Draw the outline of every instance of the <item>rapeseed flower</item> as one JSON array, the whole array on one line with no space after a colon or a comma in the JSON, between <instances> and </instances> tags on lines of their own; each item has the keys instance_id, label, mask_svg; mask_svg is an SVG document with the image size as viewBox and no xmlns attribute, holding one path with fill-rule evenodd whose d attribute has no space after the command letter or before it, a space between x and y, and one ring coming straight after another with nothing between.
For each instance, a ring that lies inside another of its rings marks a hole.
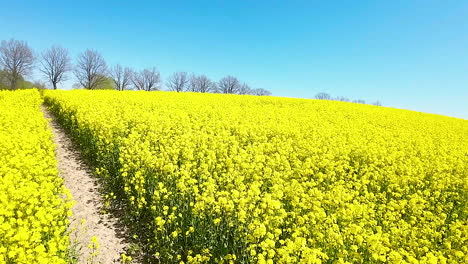
<instances>
[{"instance_id":1,"label":"rapeseed flower","mask_svg":"<svg viewBox=\"0 0 468 264\"><path fill-rule=\"evenodd\" d=\"M127 217L143 237L148 238L150 262L158 263L232 263L468 263L468 121L458 119L389 108L341 102L231 95L160 92L76 91L45 91L46 103L80 144L85 155L97 168L107 187L127 208Z\"/></svg>"}]
</instances>

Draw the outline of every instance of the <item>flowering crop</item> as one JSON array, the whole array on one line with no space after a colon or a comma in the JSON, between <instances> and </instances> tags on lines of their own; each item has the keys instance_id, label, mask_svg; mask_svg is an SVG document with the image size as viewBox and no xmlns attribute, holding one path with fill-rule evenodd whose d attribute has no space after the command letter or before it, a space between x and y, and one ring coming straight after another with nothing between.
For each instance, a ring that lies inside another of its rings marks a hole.
<instances>
[{"instance_id":1,"label":"flowering crop","mask_svg":"<svg viewBox=\"0 0 468 264\"><path fill-rule=\"evenodd\" d=\"M67 235L68 215L71 206L67 191L62 184L62 180L58 175L51 133L47 126L47 122L39 108L42 102L38 90L25 90L23 91L0 91L0 263L68 263L67 258L69 239Z\"/></svg>"},{"instance_id":2,"label":"flowering crop","mask_svg":"<svg viewBox=\"0 0 468 264\"><path fill-rule=\"evenodd\" d=\"M165 263L435 263L468 263L468 122L464 120L403 110L341 102L248 96L164 92L66 91L46 91L46 102L81 146L83 153L93 163L115 200L125 204L128 219L142 242L149 261Z\"/></svg>"}]
</instances>

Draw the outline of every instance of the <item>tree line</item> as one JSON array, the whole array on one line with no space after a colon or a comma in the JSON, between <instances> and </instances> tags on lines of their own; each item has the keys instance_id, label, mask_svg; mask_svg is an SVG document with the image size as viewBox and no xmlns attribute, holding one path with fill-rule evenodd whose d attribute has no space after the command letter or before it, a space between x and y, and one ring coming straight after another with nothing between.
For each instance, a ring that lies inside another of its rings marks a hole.
<instances>
[{"instance_id":1,"label":"tree line","mask_svg":"<svg viewBox=\"0 0 468 264\"><path fill-rule=\"evenodd\" d=\"M330 94L322 92L319 93L315 95L315 99L324 100L340 101L347 102L351 102L355 103L366 104L366 101L361 99L353 100L350 99L346 97L340 96L336 97L332 97ZM380 101L376 101L371 103L370 104L378 106L382 106L381 102Z\"/></svg>"},{"instance_id":2,"label":"tree line","mask_svg":"<svg viewBox=\"0 0 468 264\"><path fill-rule=\"evenodd\" d=\"M11 39L2 41L0 47L0 89L3 87L12 90L25 87L19 84L24 83L24 77L30 75L36 66L43 77L56 90L59 84L69 79L72 72L77 82L72 88L98 89L135 90L153 91L162 90L164 85L169 91L182 92L187 91L191 92L259 95L260 96L271 95L271 91L261 88L252 88L246 83L233 76L229 75L215 82L205 75L190 74L186 72L176 72L169 76L164 84L160 72L154 67L147 68L137 71L129 67L125 67L119 64L109 67L104 58L97 50L88 49L78 55L74 65L67 49L60 46L53 46L37 56L25 41ZM37 82L31 85L46 87L45 83Z\"/></svg>"}]
</instances>

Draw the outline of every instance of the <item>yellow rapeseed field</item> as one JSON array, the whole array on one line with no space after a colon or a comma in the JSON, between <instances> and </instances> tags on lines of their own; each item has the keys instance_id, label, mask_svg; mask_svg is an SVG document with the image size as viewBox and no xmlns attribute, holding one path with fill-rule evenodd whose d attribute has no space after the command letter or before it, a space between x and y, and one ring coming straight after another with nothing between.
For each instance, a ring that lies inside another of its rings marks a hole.
<instances>
[{"instance_id":1,"label":"yellow rapeseed field","mask_svg":"<svg viewBox=\"0 0 468 264\"><path fill-rule=\"evenodd\" d=\"M78 91L46 91L45 101L77 142L102 179L114 204L125 207L125 219L149 262L157 263L468 263L468 121L441 116L381 107L341 102L249 96L165 92L144 92Z\"/></svg>"},{"instance_id":2,"label":"yellow rapeseed field","mask_svg":"<svg viewBox=\"0 0 468 264\"><path fill-rule=\"evenodd\" d=\"M68 263L68 255L69 239L66 232L68 224L67 218L71 205L68 192L62 185L62 180L58 175L51 132L48 128L47 123L39 107L42 101L37 90L25 90L23 91L0 91L0 263L22 263L26 264L35 263Z\"/></svg>"}]
</instances>

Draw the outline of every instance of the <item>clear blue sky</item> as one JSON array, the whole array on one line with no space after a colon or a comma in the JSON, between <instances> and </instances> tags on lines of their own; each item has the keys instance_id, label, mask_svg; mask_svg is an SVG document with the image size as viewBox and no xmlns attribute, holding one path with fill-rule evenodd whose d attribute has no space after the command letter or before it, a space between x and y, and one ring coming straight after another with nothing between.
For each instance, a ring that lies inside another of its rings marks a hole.
<instances>
[{"instance_id":1,"label":"clear blue sky","mask_svg":"<svg viewBox=\"0 0 468 264\"><path fill-rule=\"evenodd\" d=\"M57 43L69 49L73 57L88 47L101 51L109 64L119 63L139 69L156 65L164 78L175 71L203 73L216 80L225 75L233 75L257 88L267 88L277 96L313 98L316 93L323 92L372 102L378 100L387 106L440 114L468 119L468 1L417 0L385 1L220 1L44 1L0 0L0 39L24 39L38 52ZM70 87L72 80L63 85Z\"/></svg>"}]
</instances>

